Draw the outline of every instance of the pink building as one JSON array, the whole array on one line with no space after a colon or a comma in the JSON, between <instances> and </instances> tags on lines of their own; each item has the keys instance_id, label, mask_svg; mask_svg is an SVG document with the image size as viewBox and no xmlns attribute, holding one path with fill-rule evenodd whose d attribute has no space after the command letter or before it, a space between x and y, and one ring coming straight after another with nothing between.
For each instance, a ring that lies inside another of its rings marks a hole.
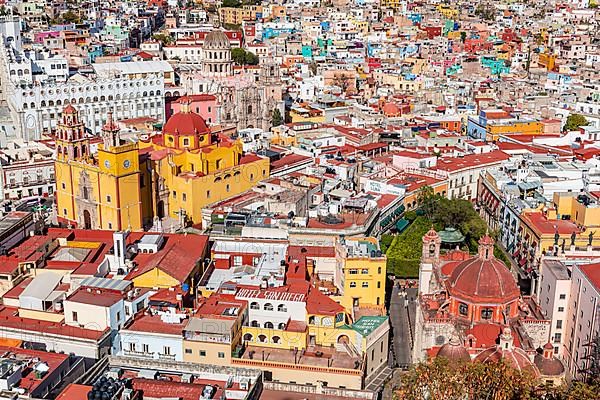
<instances>
[{"instance_id":1,"label":"pink building","mask_svg":"<svg viewBox=\"0 0 600 400\"><path fill-rule=\"evenodd\" d=\"M181 111L182 104L189 103L189 110L196 113L198 113L209 125L218 123L217 110L217 100L214 95L206 94L201 94L197 95L190 95L181 97L167 104L166 109L167 119L172 115Z\"/></svg>"}]
</instances>

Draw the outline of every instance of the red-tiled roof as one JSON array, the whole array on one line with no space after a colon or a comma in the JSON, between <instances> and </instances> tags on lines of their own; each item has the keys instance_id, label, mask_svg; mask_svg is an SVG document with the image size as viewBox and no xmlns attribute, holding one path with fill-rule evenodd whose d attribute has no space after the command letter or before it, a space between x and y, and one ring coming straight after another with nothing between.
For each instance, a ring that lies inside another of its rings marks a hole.
<instances>
[{"instance_id":1,"label":"red-tiled roof","mask_svg":"<svg viewBox=\"0 0 600 400\"><path fill-rule=\"evenodd\" d=\"M87 395L92 388L91 386L75 384L69 384L56 398L56 400L82 400L87 399Z\"/></svg>"},{"instance_id":2,"label":"red-tiled roof","mask_svg":"<svg viewBox=\"0 0 600 400\"><path fill-rule=\"evenodd\" d=\"M337 303L328 296L322 293L316 288L312 287L308 295L306 303L306 309L308 314L319 315L336 315L336 314L344 311L344 309L341 305Z\"/></svg>"},{"instance_id":3,"label":"red-tiled roof","mask_svg":"<svg viewBox=\"0 0 600 400\"><path fill-rule=\"evenodd\" d=\"M94 340L96 341L104 337L109 330L108 328L104 331L98 331L71 326L60 322L59 323L41 320L26 318L22 318L18 316L18 309L13 307L0 306L0 326L17 330L30 331L69 337Z\"/></svg>"},{"instance_id":4,"label":"red-tiled roof","mask_svg":"<svg viewBox=\"0 0 600 400\"><path fill-rule=\"evenodd\" d=\"M585 274L589 281L593 284L597 291L600 291L600 263L596 263L592 264L588 264L579 266L580 270Z\"/></svg>"},{"instance_id":5,"label":"red-tiled roof","mask_svg":"<svg viewBox=\"0 0 600 400\"><path fill-rule=\"evenodd\" d=\"M439 159L435 169L441 170L449 172L453 172L476 167L484 167L495 164L498 164L510 158L508 154L498 150L487 153L467 155L463 157L449 158L444 157Z\"/></svg>"},{"instance_id":6,"label":"red-tiled roof","mask_svg":"<svg viewBox=\"0 0 600 400\"><path fill-rule=\"evenodd\" d=\"M573 233L580 233L581 231L579 227L574 222L567 220L548 220L542 212L524 212L522 216L524 222L533 228L538 233L544 235L554 234L557 232L561 235L569 235Z\"/></svg>"},{"instance_id":7,"label":"red-tiled roof","mask_svg":"<svg viewBox=\"0 0 600 400\"><path fill-rule=\"evenodd\" d=\"M203 258L207 250L208 242L208 237L204 235L164 235L164 243L162 248L156 253L139 253L135 256L134 260L136 267L127 275L127 279L132 279L152 270L158 268L173 278L181 282L186 281L195 268L197 262Z\"/></svg>"},{"instance_id":8,"label":"red-tiled roof","mask_svg":"<svg viewBox=\"0 0 600 400\"><path fill-rule=\"evenodd\" d=\"M189 320L185 319L180 323L167 323L163 321L159 315L147 315L143 314L136 317L132 323L125 330L129 331L173 335L181 336L184 328L187 324Z\"/></svg>"}]
</instances>

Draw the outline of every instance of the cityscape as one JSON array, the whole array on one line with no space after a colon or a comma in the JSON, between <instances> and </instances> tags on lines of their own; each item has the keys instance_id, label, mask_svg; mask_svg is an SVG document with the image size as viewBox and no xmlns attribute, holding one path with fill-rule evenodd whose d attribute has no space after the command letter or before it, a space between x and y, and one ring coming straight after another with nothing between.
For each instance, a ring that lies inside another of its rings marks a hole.
<instances>
[{"instance_id":1,"label":"cityscape","mask_svg":"<svg viewBox=\"0 0 600 400\"><path fill-rule=\"evenodd\" d=\"M393 0L0 0L0 399L15 400L600 400L600 3L596 0L415 1Z\"/></svg>"}]
</instances>

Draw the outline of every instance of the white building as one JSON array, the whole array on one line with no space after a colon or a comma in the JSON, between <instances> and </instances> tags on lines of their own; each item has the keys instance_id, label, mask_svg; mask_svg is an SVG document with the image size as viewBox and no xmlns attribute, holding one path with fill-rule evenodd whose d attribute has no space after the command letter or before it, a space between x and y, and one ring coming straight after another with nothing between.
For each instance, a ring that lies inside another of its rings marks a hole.
<instances>
[{"instance_id":1,"label":"white building","mask_svg":"<svg viewBox=\"0 0 600 400\"><path fill-rule=\"evenodd\" d=\"M0 143L4 147L0 156L0 199L17 199L30 196L44 196L53 195L55 188L55 177L54 172L53 149L41 142L24 142L21 140L17 140L7 143Z\"/></svg>"},{"instance_id":2,"label":"white building","mask_svg":"<svg viewBox=\"0 0 600 400\"><path fill-rule=\"evenodd\" d=\"M559 260L551 259L544 259L541 264L540 271L540 283L538 287L538 291L539 305L545 317L551 320L550 333L550 341L554 347L554 352L560 359L564 359L565 355L565 333L567 326L567 307L569 303L571 286L571 273L567 267Z\"/></svg>"},{"instance_id":3,"label":"white building","mask_svg":"<svg viewBox=\"0 0 600 400\"><path fill-rule=\"evenodd\" d=\"M39 139L41 132L49 132L56 128L59 119L64 106L70 103L76 105L83 123L88 128L94 133L99 133L105 121L107 113L112 111L116 120L143 117L157 118L161 122L164 118L164 93L165 83L162 74L158 72L135 75L108 77L104 78L76 75L72 77L64 84L44 84L15 89L8 99L10 105L16 113L17 119L16 123L23 139L27 141Z\"/></svg>"},{"instance_id":4,"label":"white building","mask_svg":"<svg viewBox=\"0 0 600 400\"><path fill-rule=\"evenodd\" d=\"M592 349L586 345L596 336L600 334L600 272L600 264L575 265L572 274L572 283L570 300L568 306L565 345L565 356L564 360L569 374L575 378L581 377L581 370L589 366L590 360L584 359Z\"/></svg>"}]
</instances>

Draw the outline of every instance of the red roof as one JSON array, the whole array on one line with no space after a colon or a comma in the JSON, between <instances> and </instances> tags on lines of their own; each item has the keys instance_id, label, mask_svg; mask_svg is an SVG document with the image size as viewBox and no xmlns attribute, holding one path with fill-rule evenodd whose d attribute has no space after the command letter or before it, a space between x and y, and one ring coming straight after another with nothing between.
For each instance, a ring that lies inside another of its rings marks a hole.
<instances>
[{"instance_id":1,"label":"red roof","mask_svg":"<svg viewBox=\"0 0 600 400\"><path fill-rule=\"evenodd\" d=\"M209 134L210 130L203 119L200 115L190 111L186 112L180 112L171 116L163 127L163 134L178 135L198 135Z\"/></svg>"},{"instance_id":2,"label":"red roof","mask_svg":"<svg viewBox=\"0 0 600 400\"><path fill-rule=\"evenodd\" d=\"M104 331L100 331L81 328L60 323L28 318L22 318L18 316L18 308L2 306L0 309L0 326L17 330L24 331L40 332L40 333L57 335L67 337L72 337L97 341L104 337L109 331L109 327Z\"/></svg>"},{"instance_id":3,"label":"red roof","mask_svg":"<svg viewBox=\"0 0 600 400\"><path fill-rule=\"evenodd\" d=\"M113 290L93 288L79 288L69 296L66 300L77 303L92 305L103 307L110 307L119 302L123 299L123 293Z\"/></svg>"},{"instance_id":4,"label":"red roof","mask_svg":"<svg viewBox=\"0 0 600 400\"><path fill-rule=\"evenodd\" d=\"M91 386L75 384L69 384L56 398L56 400L82 400L87 399L87 395L92 388Z\"/></svg>"},{"instance_id":5,"label":"red roof","mask_svg":"<svg viewBox=\"0 0 600 400\"><path fill-rule=\"evenodd\" d=\"M435 169L437 169L449 172L454 172L466 169L480 167L486 167L493 164L498 164L510 158L510 156L502 151L499 150L486 153L467 155L463 157L449 158L444 157L439 159Z\"/></svg>"},{"instance_id":6,"label":"red roof","mask_svg":"<svg viewBox=\"0 0 600 400\"><path fill-rule=\"evenodd\" d=\"M503 263L495 258L492 253L488 256L485 255L486 249L489 245L489 250L493 252L493 242L487 235L479 241L480 245L479 255L462 262L454 268L448 281L448 288L451 296L477 303L499 303L504 304L517 299L520 297L520 291L513 275Z\"/></svg>"},{"instance_id":7,"label":"red roof","mask_svg":"<svg viewBox=\"0 0 600 400\"><path fill-rule=\"evenodd\" d=\"M589 264L578 266L581 270L598 291L600 291L600 263L596 263L594 264Z\"/></svg>"},{"instance_id":8,"label":"red roof","mask_svg":"<svg viewBox=\"0 0 600 400\"><path fill-rule=\"evenodd\" d=\"M581 231L579 227L573 222L569 220L550 220L541 212L524 212L522 215L524 222L531 227L539 234L546 235L554 234L557 232L561 235L569 235L573 233L580 233Z\"/></svg>"},{"instance_id":9,"label":"red roof","mask_svg":"<svg viewBox=\"0 0 600 400\"><path fill-rule=\"evenodd\" d=\"M127 275L126 279L132 279L152 270L158 268L179 282L185 282L196 267L196 263L202 259L206 253L208 246L208 237L204 235L164 235L164 243L162 248L156 253L138 253L133 260L138 265Z\"/></svg>"},{"instance_id":10,"label":"red roof","mask_svg":"<svg viewBox=\"0 0 600 400\"><path fill-rule=\"evenodd\" d=\"M168 323L163 321L160 315L149 315L141 314L135 318L132 324L128 326L125 330L130 331L146 333L151 333L173 335L181 336L185 327L189 320L185 319L180 323Z\"/></svg>"},{"instance_id":11,"label":"red roof","mask_svg":"<svg viewBox=\"0 0 600 400\"><path fill-rule=\"evenodd\" d=\"M345 311L343 307L328 296L322 293L317 289L312 286L308 295L306 303L306 309L308 314L319 315L335 315L339 313Z\"/></svg>"}]
</instances>

